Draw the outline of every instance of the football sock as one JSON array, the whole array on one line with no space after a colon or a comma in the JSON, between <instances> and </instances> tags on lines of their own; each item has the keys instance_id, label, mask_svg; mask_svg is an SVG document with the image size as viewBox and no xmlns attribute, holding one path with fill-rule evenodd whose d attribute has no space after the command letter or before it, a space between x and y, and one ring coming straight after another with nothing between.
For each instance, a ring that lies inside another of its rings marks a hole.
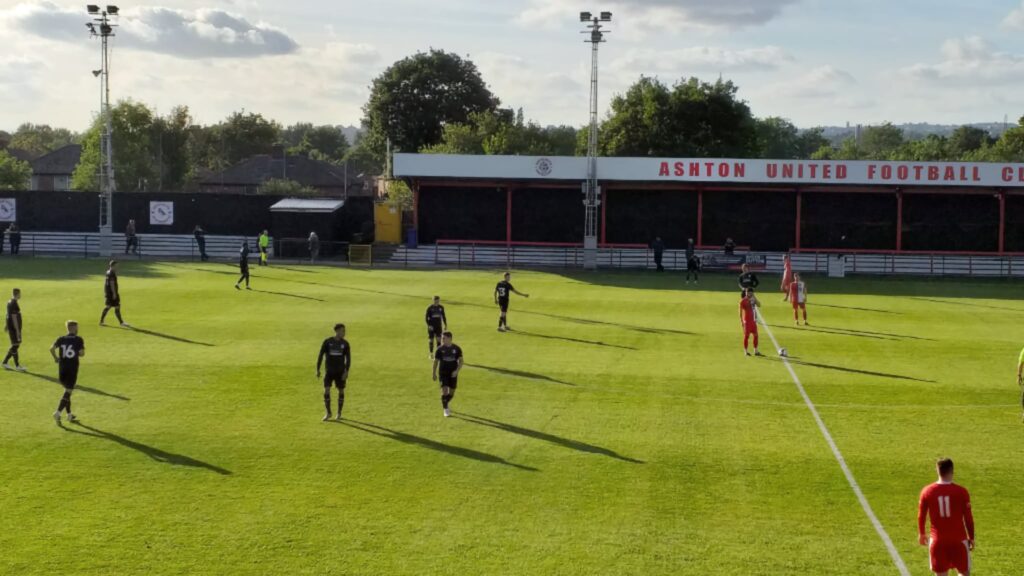
<instances>
[{"instance_id":1,"label":"football sock","mask_svg":"<svg viewBox=\"0 0 1024 576\"><path fill-rule=\"evenodd\" d=\"M65 409L70 413L71 399L70 401L71 392L66 390L59 403L57 411L59 412Z\"/></svg>"},{"instance_id":2,"label":"football sock","mask_svg":"<svg viewBox=\"0 0 1024 576\"><path fill-rule=\"evenodd\" d=\"M119 323L124 323L121 313L119 308L115 308L115 315Z\"/></svg>"},{"instance_id":3,"label":"football sock","mask_svg":"<svg viewBox=\"0 0 1024 576\"><path fill-rule=\"evenodd\" d=\"M340 417L344 405L345 397L343 390L339 394L337 402L337 413Z\"/></svg>"},{"instance_id":4,"label":"football sock","mask_svg":"<svg viewBox=\"0 0 1024 576\"><path fill-rule=\"evenodd\" d=\"M15 357L16 359L15 352L15 348L11 347L8 352L3 361L3 364L7 364L9 360L13 357ZM17 363L17 360L14 361Z\"/></svg>"},{"instance_id":5,"label":"football sock","mask_svg":"<svg viewBox=\"0 0 1024 576\"><path fill-rule=\"evenodd\" d=\"M331 409L331 401L329 388L326 388L324 394L324 403L326 412L330 415Z\"/></svg>"},{"instance_id":6,"label":"football sock","mask_svg":"<svg viewBox=\"0 0 1024 576\"><path fill-rule=\"evenodd\" d=\"M104 322L110 308L109 307L105 307L101 315L101 323Z\"/></svg>"},{"instance_id":7,"label":"football sock","mask_svg":"<svg viewBox=\"0 0 1024 576\"><path fill-rule=\"evenodd\" d=\"M429 352L432 353L434 352L434 340L432 337L429 341Z\"/></svg>"},{"instance_id":8,"label":"football sock","mask_svg":"<svg viewBox=\"0 0 1024 576\"><path fill-rule=\"evenodd\" d=\"M442 395L441 399L442 401L442 405L444 409L447 409L450 401L451 399L451 395Z\"/></svg>"}]
</instances>

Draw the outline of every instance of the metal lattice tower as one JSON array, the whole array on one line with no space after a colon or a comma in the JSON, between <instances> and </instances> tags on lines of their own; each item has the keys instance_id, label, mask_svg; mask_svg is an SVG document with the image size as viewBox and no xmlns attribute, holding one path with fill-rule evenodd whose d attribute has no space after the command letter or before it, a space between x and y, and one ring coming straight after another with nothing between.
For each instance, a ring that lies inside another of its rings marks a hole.
<instances>
[{"instance_id":1,"label":"metal lattice tower","mask_svg":"<svg viewBox=\"0 0 1024 576\"><path fill-rule=\"evenodd\" d=\"M110 72L109 39L115 35L113 30L116 25L110 22L119 15L119 7L108 5L105 10L91 4L87 8L94 21L87 24L91 36L101 38L101 69L93 71L94 76L100 77L101 89L100 99L101 103L100 112L102 125L100 139L100 158L98 175L100 191L99 227L100 237L99 253L104 256L112 256L112 195L116 188L113 168L112 125L112 108L110 102Z\"/></svg>"},{"instance_id":2,"label":"metal lattice tower","mask_svg":"<svg viewBox=\"0 0 1024 576\"><path fill-rule=\"evenodd\" d=\"M608 32L603 29L602 22L611 22L611 12L602 12L596 17L588 12L581 12L579 20L587 24L584 34L588 34L589 38L585 42L590 43L592 60L590 90L589 130L587 160L587 179L583 186L585 213L584 236L584 269L597 269L598 221L601 200L601 192L598 180L597 167L599 126L598 121L598 104L599 70L598 62L599 44L605 42L604 35Z\"/></svg>"}]
</instances>

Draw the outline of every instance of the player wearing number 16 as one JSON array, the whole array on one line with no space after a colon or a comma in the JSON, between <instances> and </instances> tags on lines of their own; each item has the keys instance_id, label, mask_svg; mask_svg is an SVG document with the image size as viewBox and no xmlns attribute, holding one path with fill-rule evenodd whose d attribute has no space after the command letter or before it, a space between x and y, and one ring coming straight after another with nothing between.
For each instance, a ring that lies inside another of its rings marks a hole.
<instances>
[{"instance_id":1,"label":"player wearing number 16","mask_svg":"<svg viewBox=\"0 0 1024 576\"><path fill-rule=\"evenodd\" d=\"M974 548L975 531L969 493L965 488L953 483L954 467L952 460L947 458L938 460L936 464L939 477L938 481L925 487L920 494L918 520L919 544L929 547L931 571L937 575L944 576L954 568L961 576L969 576L971 567L970 553ZM925 523L930 519L930 534L925 534Z\"/></svg>"},{"instance_id":2,"label":"player wearing number 16","mask_svg":"<svg viewBox=\"0 0 1024 576\"><path fill-rule=\"evenodd\" d=\"M77 383L79 360L85 354L84 341L78 334L78 323L70 319L66 324L68 333L56 340L50 350L52 356L59 367L59 381L65 390L57 409L53 416L59 426L61 419L61 412L66 410L68 422L73 422L77 420L71 409L71 399L72 393Z\"/></svg>"}]
</instances>

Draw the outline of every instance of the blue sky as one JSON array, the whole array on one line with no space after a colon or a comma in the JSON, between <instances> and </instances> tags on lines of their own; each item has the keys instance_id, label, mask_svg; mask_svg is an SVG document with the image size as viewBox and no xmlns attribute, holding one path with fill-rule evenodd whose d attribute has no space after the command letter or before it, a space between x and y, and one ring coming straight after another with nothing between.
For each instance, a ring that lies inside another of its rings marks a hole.
<instances>
[{"instance_id":1,"label":"blue sky","mask_svg":"<svg viewBox=\"0 0 1024 576\"><path fill-rule=\"evenodd\" d=\"M757 115L781 115L804 127L847 123L999 121L1024 115L1024 0L953 1L945 0L615 0L601 3L590 0L378 0L357 2L348 0L157 0L149 5L122 4L122 26L114 45L113 89L116 98L131 97L163 111L185 103L200 122L215 122L237 109L256 111L283 122L358 124L369 81L394 60L430 46L456 52L475 60L490 86L506 105L524 108L526 116L542 123L583 124L586 120L589 52L577 30L579 9L614 11L610 41L602 47L602 106L644 73L671 83L684 76L732 78ZM0 129L10 130L25 120L83 129L97 110L98 84L88 71L97 67L98 47L86 34L84 4L59 0L0 0L0 92Z\"/></svg>"}]
</instances>

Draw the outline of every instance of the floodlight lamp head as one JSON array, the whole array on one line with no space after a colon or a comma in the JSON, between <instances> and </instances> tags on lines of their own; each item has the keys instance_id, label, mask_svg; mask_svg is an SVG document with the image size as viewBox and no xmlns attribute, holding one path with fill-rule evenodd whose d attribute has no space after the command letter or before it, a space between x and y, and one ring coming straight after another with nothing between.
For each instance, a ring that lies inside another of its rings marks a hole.
<instances>
[{"instance_id":1,"label":"floodlight lamp head","mask_svg":"<svg viewBox=\"0 0 1024 576\"><path fill-rule=\"evenodd\" d=\"M98 77L102 72L102 70L93 70L92 73L95 76L93 77Z\"/></svg>"},{"instance_id":2,"label":"floodlight lamp head","mask_svg":"<svg viewBox=\"0 0 1024 576\"><path fill-rule=\"evenodd\" d=\"M593 15L589 12L587 12L583 11L585 12L580 12L580 21L583 22L587 22L591 21Z\"/></svg>"},{"instance_id":3,"label":"floodlight lamp head","mask_svg":"<svg viewBox=\"0 0 1024 576\"><path fill-rule=\"evenodd\" d=\"M101 23L100 28L101 35L106 36L112 35L113 30L111 25L107 24L102 24Z\"/></svg>"},{"instance_id":4,"label":"floodlight lamp head","mask_svg":"<svg viewBox=\"0 0 1024 576\"><path fill-rule=\"evenodd\" d=\"M612 13L607 11L605 11L600 13L600 20L606 22L610 22L612 19Z\"/></svg>"},{"instance_id":5,"label":"floodlight lamp head","mask_svg":"<svg viewBox=\"0 0 1024 576\"><path fill-rule=\"evenodd\" d=\"M114 16L118 15L119 11L119 10L118 6L112 5L107 5L106 10L109 15L113 15Z\"/></svg>"},{"instance_id":6,"label":"floodlight lamp head","mask_svg":"<svg viewBox=\"0 0 1024 576\"><path fill-rule=\"evenodd\" d=\"M91 5L87 5L87 10L89 14L97 14L101 11L98 5L93 5L89 4Z\"/></svg>"},{"instance_id":7,"label":"floodlight lamp head","mask_svg":"<svg viewBox=\"0 0 1024 576\"><path fill-rule=\"evenodd\" d=\"M85 26L91 31L89 32L95 33L95 27L93 23L86 23Z\"/></svg>"}]
</instances>

